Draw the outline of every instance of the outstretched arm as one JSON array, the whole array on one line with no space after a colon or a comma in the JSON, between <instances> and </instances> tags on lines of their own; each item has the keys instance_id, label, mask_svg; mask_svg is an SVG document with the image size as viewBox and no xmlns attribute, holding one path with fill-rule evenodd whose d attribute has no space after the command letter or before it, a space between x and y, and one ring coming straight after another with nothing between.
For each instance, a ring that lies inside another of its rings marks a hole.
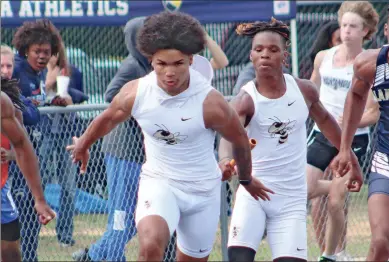
<instances>
[{"instance_id":1,"label":"outstretched arm","mask_svg":"<svg viewBox=\"0 0 389 262\"><path fill-rule=\"evenodd\" d=\"M360 124L369 95L370 88L372 84L374 76L376 59L373 58L374 51L369 50L362 53L357 57L354 63L354 73L351 88L347 95L343 115L343 122L342 143L340 151L344 152L348 151L352 144L353 138L357 129Z\"/></svg>"},{"instance_id":2,"label":"outstretched arm","mask_svg":"<svg viewBox=\"0 0 389 262\"><path fill-rule=\"evenodd\" d=\"M221 69L227 66L229 62L229 61L223 50L221 48L209 35L206 31L206 45L210 51L212 57L210 61L211 65L212 65L213 69Z\"/></svg>"},{"instance_id":3,"label":"outstretched arm","mask_svg":"<svg viewBox=\"0 0 389 262\"><path fill-rule=\"evenodd\" d=\"M129 82L125 85L114 99L107 109L94 119L83 134L79 139L79 143L81 148L85 149L89 149L96 141L107 134L115 128L119 124L127 119L131 116L132 108L135 100L137 88L137 80Z\"/></svg>"},{"instance_id":4,"label":"outstretched arm","mask_svg":"<svg viewBox=\"0 0 389 262\"><path fill-rule=\"evenodd\" d=\"M246 120L250 120L254 113L254 106L253 101L249 95L245 91L241 90L236 97L234 97L230 103L230 106L235 110L238 115L239 121L243 127L247 126L248 122L250 122ZM230 160L233 159L233 155L232 144L224 138L222 138L219 145L219 151L218 151L220 159L226 159Z\"/></svg>"},{"instance_id":5,"label":"outstretched arm","mask_svg":"<svg viewBox=\"0 0 389 262\"><path fill-rule=\"evenodd\" d=\"M5 93L1 92L1 132L9 139L14 151L16 155L16 162L27 182L35 201L35 208L39 216L39 221L43 224L47 224L55 217L55 213L47 204L45 200L40 178L38 160L36 156L32 145L22 124L22 116L21 112L17 111L10 99Z\"/></svg>"},{"instance_id":6,"label":"outstretched arm","mask_svg":"<svg viewBox=\"0 0 389 262\"><path fill-rule=\"evenodd\" d=\"M311 81L303 80L299 80L299 86L309 107L310 116L317 124L319 128L326 138L339 150L341 145L341 131L339 125L331 115L324 107L321 103L319 99L319 94L315 86ZM350 191L358 192L360 189L362 184L362 180L361 171L359 165L358 160L350 146L347 151L350 157L347 166L343 172L343 175L347 173L351 170L351 174L350 178L347 183ZM340 176L338 172L336 176Z\"/></svg>"},{"instance_id":7,"label":"outstretched arm","mask_svg":"<svg viewBox=\"0 0 389 262\"><path fill-rule=\"evenodd\" d=\"M38 160L36 156L32 145L28 138L25 130L16 116L16 110L8 96L1 92L1 131L10 141L16 156L16 162L25 178L34 197L36 202L45 201L40 178Z\"/></svg>"},{"instance_id":8,"label":"outstretched arm","mask_svg":"<svg viewBox=\"0 0 389 262\"><path fill-rule=\"evenodd\" d=\"M368 92L368 95L366 103L366 109L363 114L359 124L357 128L362 128L370 126L375 124L378 120L380 115L379 106L378 102L374 100L374 96L372 92Z\"/></svg>"},{"instance_id":9,"label":"outstretched arm","mask_svg":"<svg viewBox=\"0 0 389 262\"><path fill-rule=\"evenodd\" d=\"M82 174L86 172L87 165L89 158L89 154L88 149L100 138L104 136L114 129L117 125L130 117L135 100L138 81L134 80L126 84L120 91L106 110L94 119L80 138L73 138L73 144L66 147L66 149L71 152L72 159L74 163L80 161L81 163L80 171Z\"/></svg>"},{"instance_id":10,"label":"outstretched arm","mask_svg":"<svg viewBox=\"0 0 389 262\"><path fill-rule=\"evenodd\" d=\"M228 104L220 93L213 89L209 94L204 102L204 119L206 127L212 129L221 134L222 138L219 148L225 148L218 151L221 152L220 158L234 158L237 164L239 177L240 180L251 180L251 151L248 137L244 128L240 121L238 116L234 110Z\"/></svg>"},{"instance_id":11,"label":"outstretched arm","mask_svg":"<svg viewBox=\"0 0 389 262\"><path fill-rule=\"evenodd\" d=\"M235 110L231 107L228 104L220 93L215 90L209 94L204 103L204 119L206 128L210 128L220 133L223 138L219 147L222 157L227 158L227 165L228 167L231 154L237 164L238 174L240 182L251 195L256 199L271 200L267 193L274 193L273 191L267 188L257 179L252 177L251 173L252 169L251 154L251 150L248 137L244 128L243 125L245 121L243 116L239 117ZM221 162L219 165L223 165Z\"/></svg>"},{"instance_id":12,"label":"outstretched arm","mask_svg":"<svg viewBox=\"0 0 389 262\"><path fill-rule=\"evenodd\" d=\"M374 79L375 71L375 65L378 52L377 50L369 50L360 54L356 59L354 63L354 74L351 88L347 95L345 105L343 117L343 128L341 145L339 153L332 162L331 167L338 175L343 176L350 170L350 164L353 171L356 170L361 169L355 159L355 155L350 153L350 150L355 133L357 128L360 124L364 109L369 96L369 91ZM358 173L354 172L349 181L357 181L358 186L362 183L362 179ZM350 191L359 191L360 186L353 188L353 184L349 182L348 185Z\"/></svg>"},{"instance_id":13,"label":"outstretched arm","mask_svg":"<svg viewBox=\"0 0 389 262\"><path fill-rule=\"evenodd\" d=\"M318 90L315 85L312 81L300 79L296 79L308 107L310 116L315 122L318 126L320 130L327 139L338 149L340 148L341 138L341 130L337 122L332 116L325 108L321 102L319 98L319 94Z\"/></svg>"}]
</instances>

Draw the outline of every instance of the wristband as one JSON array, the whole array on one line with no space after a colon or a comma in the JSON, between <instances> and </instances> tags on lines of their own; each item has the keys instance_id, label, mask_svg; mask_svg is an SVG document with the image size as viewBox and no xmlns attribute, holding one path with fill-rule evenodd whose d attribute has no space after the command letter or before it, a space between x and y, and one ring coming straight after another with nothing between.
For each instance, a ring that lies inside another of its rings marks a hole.
<instances>
[{"instance_id":1,"label":"wristband","mask_svg":"<svg viewBox=\"0 0 389 262\"><path fill-rule=\"evenodd\" d=\"M230 161L232 158L228 157L224 157L222 158L217 162L219 163L224 160L227 159Z\"/></svg>"},{"instance_id":2,"label":"wristband","mask_svg":"<svg viewBox=\"0 0 389 262\"><path fill-rule=\"evenodd\" d=\"M248 180L241 180L240 178L239 183L242 185L249 185L252 181L252 177Z\"/></svg>"}]
</instances>

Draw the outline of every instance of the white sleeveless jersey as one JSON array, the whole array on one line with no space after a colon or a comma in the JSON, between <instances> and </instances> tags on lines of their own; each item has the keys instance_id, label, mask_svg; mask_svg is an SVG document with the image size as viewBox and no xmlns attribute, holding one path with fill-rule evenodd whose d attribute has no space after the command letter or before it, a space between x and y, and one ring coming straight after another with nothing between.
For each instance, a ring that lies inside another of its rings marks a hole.
<instances>
[{"instance_id":1,"label":"white sleeveless jersey","mask_svg":"<svg viewBox=\"0 0 389 262\"><path fill-rule=\"evenodd\" d=\"M306 121L308 117L309 111L303 96L294 78L290 75L284 73L284 77L286 84L286 91L283 96L277 99L270 99L263 96L257 91L254 81L251 81L242 88L250 95L253 100L255 108L255 112L247 128L249 138L255 138L258 144L252 151L252 157L253 175L259 178L261 182L273 189L276 194L282 194L303 196L307 194L305 170L306 168L306 152L307 148L306 141L307 137L306 132Z\"/></svg>"},{"instance_id":2,"label":"white sleeveless jersey","mask_svg":"<svg viewBox=\"0 0 389 262\"><path fill-rule=\"evenodd\" d=\"M154 71L139 80L138 85L137 93L132 112L133 117L136 119L142 130L144 137L146 160L142 167L142 172L148 176L166 178L180 182L191 181L201 181L221 178L221 172L218 166L214 153L215 131L205 128L203 113L203 104L206 97L213 88L197 71L190 69L190 83L188 89L181 93L175 96L170 96L161 88L157 84L157 79Z\"/></svg>"},{"instance_id":3,"label":"white sleeveless jersey","mask_svg":"<svg viewBox=\"0 0 389 262\"><path fill-rule=\"evenodd\" d=\"M336 52L339 48L339 46L335 46L327 51L324 57L321 65L319 69L321 77L320 95L320 99L323 105L331 114L337 120L339 116L343 115L344 107L347 94L351 85L353 74L353 65L345 66L347 67L337 68L333 66L333 59ZM365 134L369 133L369 127L356 129L356 135ZM316 131L320 131L317 125L315 123L314 128Z\"/></svg>"}]
</instances>

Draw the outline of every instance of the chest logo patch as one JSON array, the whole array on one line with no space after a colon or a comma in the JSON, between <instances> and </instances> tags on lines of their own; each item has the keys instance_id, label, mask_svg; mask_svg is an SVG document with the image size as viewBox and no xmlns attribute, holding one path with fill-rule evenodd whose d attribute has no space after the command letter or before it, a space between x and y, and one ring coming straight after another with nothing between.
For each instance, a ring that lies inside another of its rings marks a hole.
<instances>
[{"instance_id":1,"label":"chest logo patch","mask_svg":"<svg viewBox=\"0 0 389 262\"><path fill-rule=\"evenodd\" d=\"M160 125L154 124L158 127L157 131L154 132L153 137L157 139L158 140L163 141L167 144L169 145L173 145L181 143L189 136L183 135L182 136L179 132L173 133L165 126L164 125Z\"/></svg>"}]
</instances>

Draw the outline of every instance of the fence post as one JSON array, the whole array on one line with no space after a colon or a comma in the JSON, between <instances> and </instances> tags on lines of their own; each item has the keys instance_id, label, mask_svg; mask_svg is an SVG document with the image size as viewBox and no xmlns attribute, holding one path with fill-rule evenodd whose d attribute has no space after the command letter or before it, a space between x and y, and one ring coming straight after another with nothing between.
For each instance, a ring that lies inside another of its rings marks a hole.
<instances>
[{"instance_id":1,"label":"fence post","mask_svg":"<svg viewBox=\"0 0 389 262\"><path fill-rule=\"evenodd\" d=\"M220 209L221 207L220 214L220 219L221 239L222 260L223 261L228 261L227 243L228 241L228 218L227 213L228 209L227 198L227 190L226 185L227 181L223 181L225 182L222 182L221 197L221 202Z\"/></svg>"}]
</instances>

